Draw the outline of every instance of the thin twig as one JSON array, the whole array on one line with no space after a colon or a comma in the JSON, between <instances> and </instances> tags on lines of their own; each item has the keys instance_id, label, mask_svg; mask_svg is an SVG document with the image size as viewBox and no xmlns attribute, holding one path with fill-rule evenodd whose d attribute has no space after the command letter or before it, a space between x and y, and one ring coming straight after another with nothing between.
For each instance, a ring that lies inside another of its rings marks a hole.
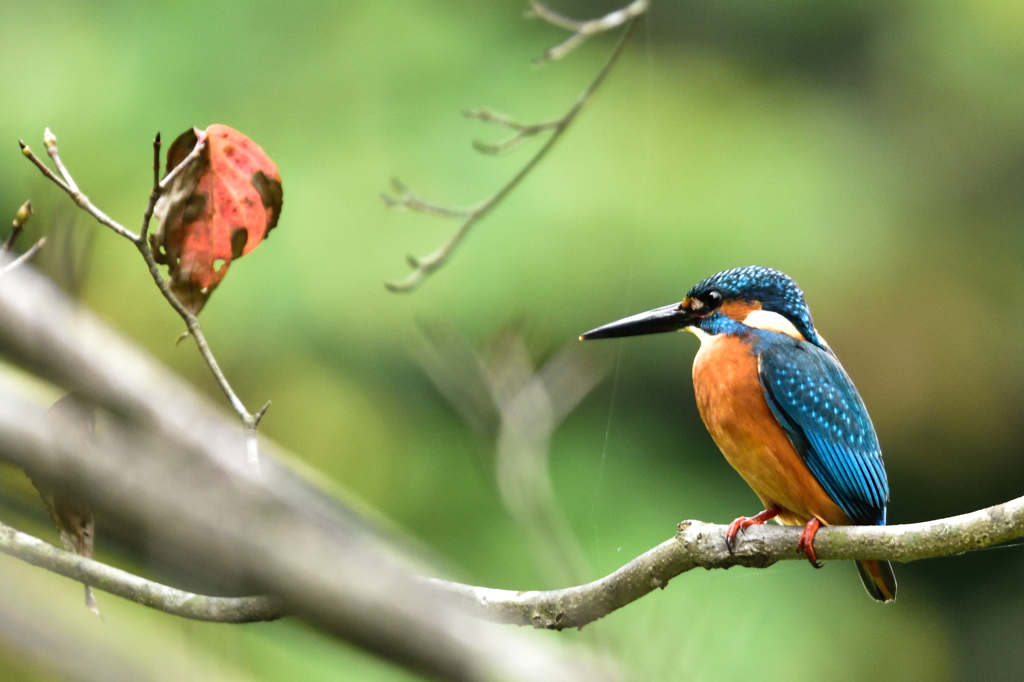
<instances>
[{"instance_id":1,"label":"thin twig","mask_svg":"<svg viewBox=\"0 0 1024 682\"><path fill-rule=\"evenodd\" d=\"M629 18L625 29L602 69L563 117L557 120L534 125L539 129L526 135L518 135L495 146L499 152L505 144L510 148L521 142L523 138L547 131L552 133L545 143L519 171L490 197L471 209L453 209L424 201L413 195L399 182L394 183L399 197L384 196L385 203L391 207L400 207L445 217L457 217L464 221L448 240L432 253L422 258L410 255L407 259L413 270L407 277L399 281L386 282L385 286L392 292L411 292L418 288L428 276L443 265L474 226L502 202L539 163L555 145L606 78L618 61L635 32L636 18L641 12ZM529 126L516 123L503 115L483 114L490 120L500 125L521 131ZM629 7L640 4L646 10L646 0L639 0Z\"/></svg>"},{"instance_id":2,"label":"thin twig","mask_svg":"<svg viewBox=\"0 0 1024 682\"><path fill-rule=\"evenodd\" d=\"M48 127L44 131L44 144L48 153L72 194L80 193L78 186L65 167L59 155L56 137Z\"/></svg>"},{"instance_id":3,"label":"thin twig","mask_svg":"<svg viewBox=\"0 0 1024 682\"><path fill-rule=\"evenodd\" d=\"M268 596L232 597L219 597L194 594L145 579L128 572L62 549L0 523L0 551L30 564L148 607L188 619L224 623L244 623L273 620L286 616L288 612L281 600Z\"/></svg>"},{"instance_id":4,"label":"thin twig","mask_svg":"<svg viewBox=\"0 0 1024 682\"><path fill-rule=\"evenodd\" d=\"M241 421L246 435L246 457L250 465L258 469L259 458L256 431L258 420L250 413L237 395L221 369L206 340L197 317L185 308L173 293L156 262L147 238L150 223L158 200L173 180L201 154L206 143L205 133L200 133L196 145L180 164L173 169L161 180L159 174L161 137L158 132L153 142L154 152L154 182L144 214L140 234L135 234L109 217L90 202L80 190L59 155L56 136L47 127L44 134L44 143L50 156L62 177L57 177L31 150L24 142L19 140L22 153L34 163L44 175L69 195L77 205L99 222L107 226L133 243L141 254L157 287L170 305L185 323L189 334L194 338L199 351L221 389Z\"/></svg>"},{"instance_id":5,"label":"thin twig","mask_svg":"<svg viewBox=\"0 0 1024 682\"><path fill-rule=\"evenodd\" d=\"M469 118L493 124L513 130L514 134L503 140L496 143L487 143L480 140L474 140L473 146L479 152L491 155L498 155L513 150L525 141L539 134L557 129L561 123L561 119L531 124L521 123L503 114L485 109L467 110L464 115Z\"/></svg>"},{"instance_id":6,"label":"thin twig","mask_svg":"<svg viewBox=\"0 0 1024 682\"><path fill-rule=\"evenodd\" d=\"M41 250L45 244L47 238L41 238L26 251L17 258L4 266L0 271L0 275L5 274L27 262L34 258Z\"/></svg>"},{"instance_id":7,"label":"thin twig","mask_svg":"<svg viewBox=\"0 0 1024 682\"><path fill-rule=\"evenodd\" d=\"M153 184L150 195L149 201L144 212L142 223L140 230L139 241L135 243L137 246L142 243L148 243L148 235L150 223L154 212L156 204L162 192L159 174L160 170L161 135L158 131L153 140Z\"/></svg>"},{"instance_id":8,"label":"thin twig","mask_svg":"<svg viewBox=\"0 0 1024 682\"><path fill-rule=\"evenodd\" d=\"M574 20L550 9L537 0L532 0L527 16L540 18L558 27L575 33L562 43L548 50L540 57L535 60L536 65L562 58L591 36L614 29L644 14L649 8L649 0L636 0L629 5L595 20L585 21Z\"/></svg>"},{"instance_id":9,"label":"thin twig","mask_svg":"<svg viewBox=\"0 0 1024 682\"><path fill-rule=\"evenodd\" d=\"M397 209L407 209L422 213L443 217L456 218L466 218L472 215L479 208L456 208L446 207L426 200L413 193L397 178L393 178L391 183L394 195L381 192L380 197L388 208Z\"/></svg>"},{"instance_id":10,"label":"thin twig","mask_svg":"<svg viewBox=\"0 0 1024 682\"><path fill-rule=\"evenodd\" d=\"M23 154L33 162L45 176L56 184L69 195L78 206L91 215L100 223L108 227L121 236L134 242L138 241L138 236L112 219L90 202L87 196L78 189L77 185L70 185L53 173L32 151L23 141L18 140ZM48 142L52 139L53 145L47 144L48 153L54 158L59 159L56 144L56 139L50 134L46 141ZM59 163L58 168L63 169L63 164ZM66 172L65 168L62 172Z\"/></svg>"}]
</instances>

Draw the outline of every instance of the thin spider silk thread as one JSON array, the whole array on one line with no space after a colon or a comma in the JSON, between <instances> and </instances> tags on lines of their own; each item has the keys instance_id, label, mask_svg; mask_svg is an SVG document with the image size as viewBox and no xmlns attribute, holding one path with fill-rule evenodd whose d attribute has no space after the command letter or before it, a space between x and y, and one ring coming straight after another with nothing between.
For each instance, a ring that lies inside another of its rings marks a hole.
<instances>
[{"instance_id":1,"label":"thin spider silk thread","mask_svg":"<svg viewBox=\"0 0 1024 682\"><path fill-rule=\"evenodd\" d=\"M639 218L632 228L628 259L629 267L624 297L623 314L627 314L630 308L635 279L637 234L639 221L646 219L650 200L649 196L650 166L653 153L653 124L654 114L653 99L654 87L650 27L650 21L644 16L643 32L645 49L645 68L647 77L646 110L647 125L644 143L643 166L641 174L641 188L637 195L640 206L635 212ZM605 431L591 511L591 525L593 530L595 566L601 576L605 573L602 560L600 531L598 521L605 470L623 354L623 341L619 339Z\"/></svg>"}]
</instances>

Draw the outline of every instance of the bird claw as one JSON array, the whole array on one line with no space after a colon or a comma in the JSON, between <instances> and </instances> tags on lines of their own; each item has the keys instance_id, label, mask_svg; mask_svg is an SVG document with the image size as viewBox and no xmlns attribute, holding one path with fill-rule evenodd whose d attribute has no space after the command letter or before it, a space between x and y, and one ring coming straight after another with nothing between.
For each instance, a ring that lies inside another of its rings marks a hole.
<instances>
[{"instance_id":1,"label":"bird claw","mask_svg":"<svg viewBox=\"0 0 1024 682\"><path fill-rule=\"evenodd\" d=\"M731 555L734 551L736 535L754 522L748 517L742 516L734 520L728 527L725 536L726 547Z\"/></svg>"},{"instance_id":2,"label":"bird claw","mask_svg":"<svg viewBox=\"0 0 1024 682\"><path fill-rule=\"evenodd\" d=\"M813 540L815 535L821 524L820 520L815 517L810 520L805 526L801 533L798 543L798 550L804 552L812 566L819 569L823 567L823 563L818 560L813 545Z\"/></svg>"},{"instance_id":3,"label":"bird claw","mask_svg":"<svg viewBox=\"0 0 1024 682\"><path fill-rule=\"evenodd\" d=\"M752 517L748 517L742 516L736 519L728 526L725 536L725 541L730 554L734 553L735 544L737 535L748 527L754 525L760 525L774 518L778 515L778 510L772 509L767 509Z\"/></svg>"}]
</instances>

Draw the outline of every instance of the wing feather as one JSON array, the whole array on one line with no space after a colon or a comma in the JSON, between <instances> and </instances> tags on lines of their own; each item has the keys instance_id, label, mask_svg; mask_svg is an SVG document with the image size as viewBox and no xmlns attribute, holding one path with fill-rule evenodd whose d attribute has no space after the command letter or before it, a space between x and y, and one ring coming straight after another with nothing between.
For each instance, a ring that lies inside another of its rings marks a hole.
<instances>
[{"instance_id":1,"label":"wing feather","mask_svg":"<svg viewBox=\"0 0 1024 682\"><path fill-rule=\"evenodd\" d=\"M882 455L867 409L852 382L836 358L813 344L780 334L765 332L757 350L761 383L770 408L819 483L854 523L865 525L884 524L889 491Z\"/></svg>"}]
</instances>

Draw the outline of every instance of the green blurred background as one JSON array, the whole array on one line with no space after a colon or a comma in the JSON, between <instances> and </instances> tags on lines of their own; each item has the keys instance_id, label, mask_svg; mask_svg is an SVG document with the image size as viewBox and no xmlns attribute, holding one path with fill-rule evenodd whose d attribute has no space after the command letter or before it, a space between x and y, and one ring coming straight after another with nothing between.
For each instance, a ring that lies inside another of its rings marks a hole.
<instances>
[{"instance_id":1,"label":"green blurred background","mask_svg":"<svg viewBox=\"0 0 1024 682\"><path fill-rule=\"evenodd\" d=\"M286 195L281 223L266 244L235 265L202 314L209 341L249 407L274 400L261 429L437 552L461 580L520 590L543 586L519 531L502 510L489 462L494 443L471 430L432 386L412 353L420 322L448 324L479 347L510 321L518 324L538 362L586 329L630 313L677 301L691 284L721 269L755 263L781 268L802 284L822 333L844 362L871 411L885 453L892 491L890 523L926 520L1004 501L1023 493L1024 300L1024 4L1002 1L658 0L620 66L550 157L419 292L389 295L381 282L405 275L404 255L429 253L455 224L383 208L377 195L395 174L427 198L467 205L489 194L520 166L535 145L496 160L475 153L472 138L498 140L503 132L460 118L462 109L486 105L528 121L561 115L599 67L613 39L599 37L559 63L536 70L529 61L566 34L523 16L524 1L257 2L1 1L0 216L10 216L27 197L37 206L34 230L73 223L79 235L95 231L80 292L85 303L223 404L192 344L173 344L183 325L159 296L133 247L76 214L17 152L19 136L39 150L45 125L58 135L64 160L96 204L134 230L149 192L152 135L223 122L249 135L278 163ZM767 570L690 573L591 628L638 680L1017 680L1024 668L1024 548L1013 547L897 566L901 599L889 607L870 601L850 565L833 563L820 572L793 561ZM695 340L669 335L605 344L612 372L557 433L551 453L554 488L596 572L604 574L671 535L685 517L721 522L760 510L757 500L719 454L697 417L689 375ZM228 627L185 622L99 593L103 623L82 608L79 585L0 556L0 680L61 680L61 657L86 655L135 667L140 679L407 680L413 677L293 622ZM5 471L5 521L57 542L26 481ZM97 557L146 571L105 537L99 523ZM576 16L597 16L617 3L565 1L555 7Z\"/></svg>"}]
</instances>

